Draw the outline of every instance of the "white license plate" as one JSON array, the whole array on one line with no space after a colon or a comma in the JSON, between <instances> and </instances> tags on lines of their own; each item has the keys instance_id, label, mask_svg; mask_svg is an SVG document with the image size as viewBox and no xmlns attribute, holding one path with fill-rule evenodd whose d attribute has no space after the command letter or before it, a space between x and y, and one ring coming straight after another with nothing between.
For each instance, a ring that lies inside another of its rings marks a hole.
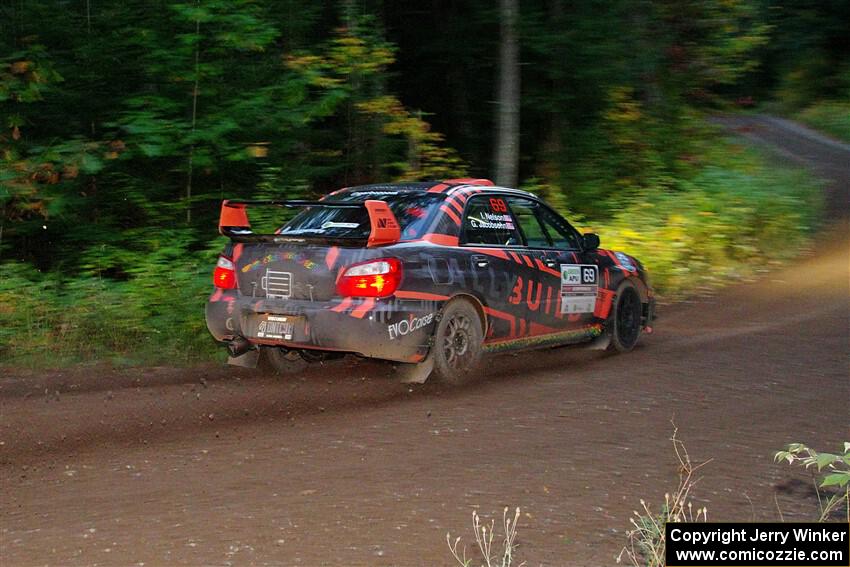
<instances>
[{"instance_id":1,"label":"white license plate","mask_svg":"<svg viewBox=\"0 0 850 567\"><path fill-rule=\"evenodd\" d=\"M262 338L289 340L293 339L296 317L275 315L266 314L258 319L256 338Z\"/></svg>"}]
</instances>

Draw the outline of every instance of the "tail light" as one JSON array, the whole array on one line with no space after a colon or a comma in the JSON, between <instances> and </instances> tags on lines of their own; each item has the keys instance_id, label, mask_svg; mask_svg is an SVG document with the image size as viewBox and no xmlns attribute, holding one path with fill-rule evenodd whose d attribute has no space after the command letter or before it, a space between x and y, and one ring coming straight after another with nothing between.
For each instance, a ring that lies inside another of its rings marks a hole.
<instances>
[{"instance_id":1,"label":"tail light","mask_svg":"<svg viewBox=\"0 0 850 567\"><path fill-rule=\"evenodd\" d=\"M346 297L386 297L392 295L399 286L402 275L401 263L398 259L388 258L353 265L345 269L337 281L337 294Z\"/></svg>"},{"instance_id":2,"label":"tail light","mask_svg":"<svg viewBox=\"0 0 850 567\"><path fill-rule=\"evenodd\" d=\"M213 274L213 282L215 287L222 289L235 289L237 286L235 267L232 261L224 256L219 256L219 258Z\"/></svg>"}]
</instances>

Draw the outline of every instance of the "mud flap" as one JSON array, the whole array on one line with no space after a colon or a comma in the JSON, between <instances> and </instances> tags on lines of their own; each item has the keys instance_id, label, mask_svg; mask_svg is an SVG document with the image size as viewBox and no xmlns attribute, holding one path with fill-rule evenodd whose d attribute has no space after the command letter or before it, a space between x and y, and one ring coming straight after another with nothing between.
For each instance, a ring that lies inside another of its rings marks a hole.
<instances>
[{"instance_id":1,"label":"mud flap","mask_svg":"<svg viewBox=\"0 0 850 567\"><path fill-rule=\"evenodd\" d=\"M256 368L258 364L260 353L259 349L255 348L237 357L228 357L227 364L247 368Z\"/></svg>"},{"instance_id":2,"label":"mud flap","mask_svg":"<svg viewBox=\"0 0 850 567\"><path fill-rule=\"evenodd\" d=\"M407 363L399 364L396 368L395 373L401 383L415 383L420 384L425 383L432 372L434 365L433 350L421 363Z\"/></svg>"}]
</instances>

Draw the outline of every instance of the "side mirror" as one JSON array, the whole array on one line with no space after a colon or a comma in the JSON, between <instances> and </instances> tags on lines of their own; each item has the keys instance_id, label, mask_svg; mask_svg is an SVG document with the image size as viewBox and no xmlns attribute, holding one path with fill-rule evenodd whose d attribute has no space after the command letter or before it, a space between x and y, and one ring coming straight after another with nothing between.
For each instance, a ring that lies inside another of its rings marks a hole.
<instances>
[{"instance_id":1,"label":"side mirror","mask_svg":"<svg viewBox=\"0 0 850 567\"><path fill-rule=\"evenodd\" d=\"M583 247L585 251L592 251L598 249L600 245L600 240L598 235L594 233L587 233L582 235Z\"/></svg>"}]
</instances>

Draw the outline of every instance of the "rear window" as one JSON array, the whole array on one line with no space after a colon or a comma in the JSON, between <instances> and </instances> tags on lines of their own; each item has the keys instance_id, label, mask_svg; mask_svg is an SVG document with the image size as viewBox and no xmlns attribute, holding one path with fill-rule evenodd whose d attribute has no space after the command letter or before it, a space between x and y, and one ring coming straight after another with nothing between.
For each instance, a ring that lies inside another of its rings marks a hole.
<instances>
[{"instance_id":1,"label":"rear window","mask_svg":"<svg viewBox=\"0 0 850 567\"><path fill-rule=\"evenodd\" d=\"M293 236L365 239L370 235L370 221L365 207L355 208L311 207L302 211L280 229L279 233ZM399 223L403 240L417 239L423 236L437 204L444 199L442 195L424 192L362 191L353 191L330 197L331 201L362 202L369 200L382 200L388 203Z\"/></svg>"}]
</instances>

